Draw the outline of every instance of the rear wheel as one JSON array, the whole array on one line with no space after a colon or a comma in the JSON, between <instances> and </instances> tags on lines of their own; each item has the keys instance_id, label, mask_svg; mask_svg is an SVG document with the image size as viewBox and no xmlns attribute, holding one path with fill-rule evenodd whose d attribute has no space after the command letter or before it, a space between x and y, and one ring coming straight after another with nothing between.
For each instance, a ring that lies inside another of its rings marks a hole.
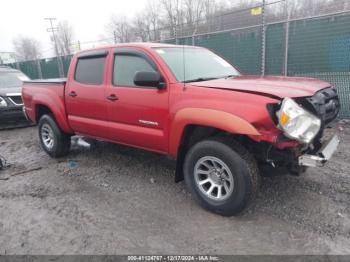
<instances>
[{"instance_id":1,"label":"rear wheel","mask_svg":"<svg viewBox=\"0 0 350 262\"><path fill-rule=\"evenodd\" d=\"M227 138L213 138L196 143L187 153L184 164L184 168L185 182L197 200L207 210L226 216L230 216L235 215L242 211L253 198L257 192L259 179L258 169L255 160L244 147L231 139Z\"/></svg>"},{"instance_id":2,"label":"rear wheel","mask_svg":"<svg viewBox=\"0 0 350 262\"><path fill-rule=\"evenodd\" d=\"M62 131L57 124L52 115L43 115L39 121L39 138L42 148L52 157L61 157L67 155L69 152L71 141L70 136Z\"/></svg>"}]
</instances>

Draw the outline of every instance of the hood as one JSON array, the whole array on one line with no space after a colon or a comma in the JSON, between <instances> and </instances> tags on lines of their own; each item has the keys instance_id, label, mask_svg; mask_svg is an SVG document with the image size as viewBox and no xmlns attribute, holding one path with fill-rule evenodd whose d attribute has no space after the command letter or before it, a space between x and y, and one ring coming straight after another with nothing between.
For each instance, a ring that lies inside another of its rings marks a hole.
<instances>
[{"instance_id":1,"label":"hood","mask_svg":"<svg viewBox=\"0 0 350 262\"><path fill-rule=\"evenodd\" d=\"M269 76L265 77L255 76L238 76L238 77L223 79L219 79L207 81L191 83L194 86L210 88L226 89L243 92L259 94L262 95L281 99L287 97L293 98L300 97L312 96L320 90L332 86L328 83L317 79L300 77L279 77Z\"/></svg>"},{"instance_id":2,"label":"hood","mask_svg":"<svg viewBox=\"0 0 350 262\"><path fill-rule=\"evenodd\" d=\"M0 96L6 96L6 94L17 93L21 93L22 87L13 87L9 88L0 88Z\"/></svg>"}]
</instances>

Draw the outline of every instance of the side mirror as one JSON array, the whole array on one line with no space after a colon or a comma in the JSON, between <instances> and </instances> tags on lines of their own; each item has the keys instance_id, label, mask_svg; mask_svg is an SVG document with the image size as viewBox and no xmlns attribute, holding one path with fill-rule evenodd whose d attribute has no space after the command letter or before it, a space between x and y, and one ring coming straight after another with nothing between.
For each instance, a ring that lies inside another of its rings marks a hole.
<instances>
[{"instance_id":1,"label":"side mirror","mask_svg":"<svg viewBox=\"0 0 350 262\"><path fill-rule=\"evenodd\" d=\"M134 77L134 84L138 86L152 87L156 87L159 89L163 89L165 88L165 84L162 80L162 79L161 75L157 72L151 72L143 71L139 71L138 73L137 71Z\"/></svg>"}]
</instances>

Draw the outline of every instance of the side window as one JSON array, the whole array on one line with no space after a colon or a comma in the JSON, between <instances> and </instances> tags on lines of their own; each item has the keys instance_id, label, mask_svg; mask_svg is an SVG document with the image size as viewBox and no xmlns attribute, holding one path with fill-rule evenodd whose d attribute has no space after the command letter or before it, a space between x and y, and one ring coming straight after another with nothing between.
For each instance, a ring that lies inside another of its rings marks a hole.
<instances>
[{"instance_id":1,"label":"side window","mask_svg":"<svg viewBox=\"0 0 350 262\"><path fill-rule=\"evenodd\" d=\"M75 80L80 83L87 84L96 85L100 85L103 83L103 79L105 66L106 57L104 56L102 57L97 57L79 58L77 64L75 74Z\"/></svg>"},{"instance_id":2,"label":"side window","mask_svg":"<svg viewBox=\"0 0 350 262\"><path fill-rule=\"evenodd\" d=\"M148 61L144 58L140 56L135 55L121 54L120 55L116 54L114 62L113 79L113 84L117 86L122 86L137 87L134 83L134 77L137 71L141 71L154 72L156 71Z\"/></svg>"}]
</instances>

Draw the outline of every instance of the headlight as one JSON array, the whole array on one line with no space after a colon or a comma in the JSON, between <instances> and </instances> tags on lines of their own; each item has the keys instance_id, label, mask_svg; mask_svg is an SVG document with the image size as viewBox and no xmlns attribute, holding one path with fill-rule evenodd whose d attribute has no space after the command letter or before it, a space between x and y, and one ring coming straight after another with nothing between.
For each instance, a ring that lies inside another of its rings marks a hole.
<instances>
[{"instance_id":1,"label":"headlight","mask_svg":"<svg viewBox=\"0 0 350 262\"><path fill-rule=\"evenodd\" d=\"M285 98L282 103L281 108L277 113L279 124L279 128L284 132L287 137L297 140L303 143L310 143L318 133L320 129L321 125L321 121L319 118L305 110L297 104L294 100L289 98Z\"/></svg>"},{"instance_id":2,"label":"headlight","mask_svg":"<svg viewBox=\"0 0 350 262\"><path fill-rule=\"evenodd\" d=\"M7 107L7 102L3 99L5 98L0 97L0 107Z\"/></svg>"}]
</instances>

